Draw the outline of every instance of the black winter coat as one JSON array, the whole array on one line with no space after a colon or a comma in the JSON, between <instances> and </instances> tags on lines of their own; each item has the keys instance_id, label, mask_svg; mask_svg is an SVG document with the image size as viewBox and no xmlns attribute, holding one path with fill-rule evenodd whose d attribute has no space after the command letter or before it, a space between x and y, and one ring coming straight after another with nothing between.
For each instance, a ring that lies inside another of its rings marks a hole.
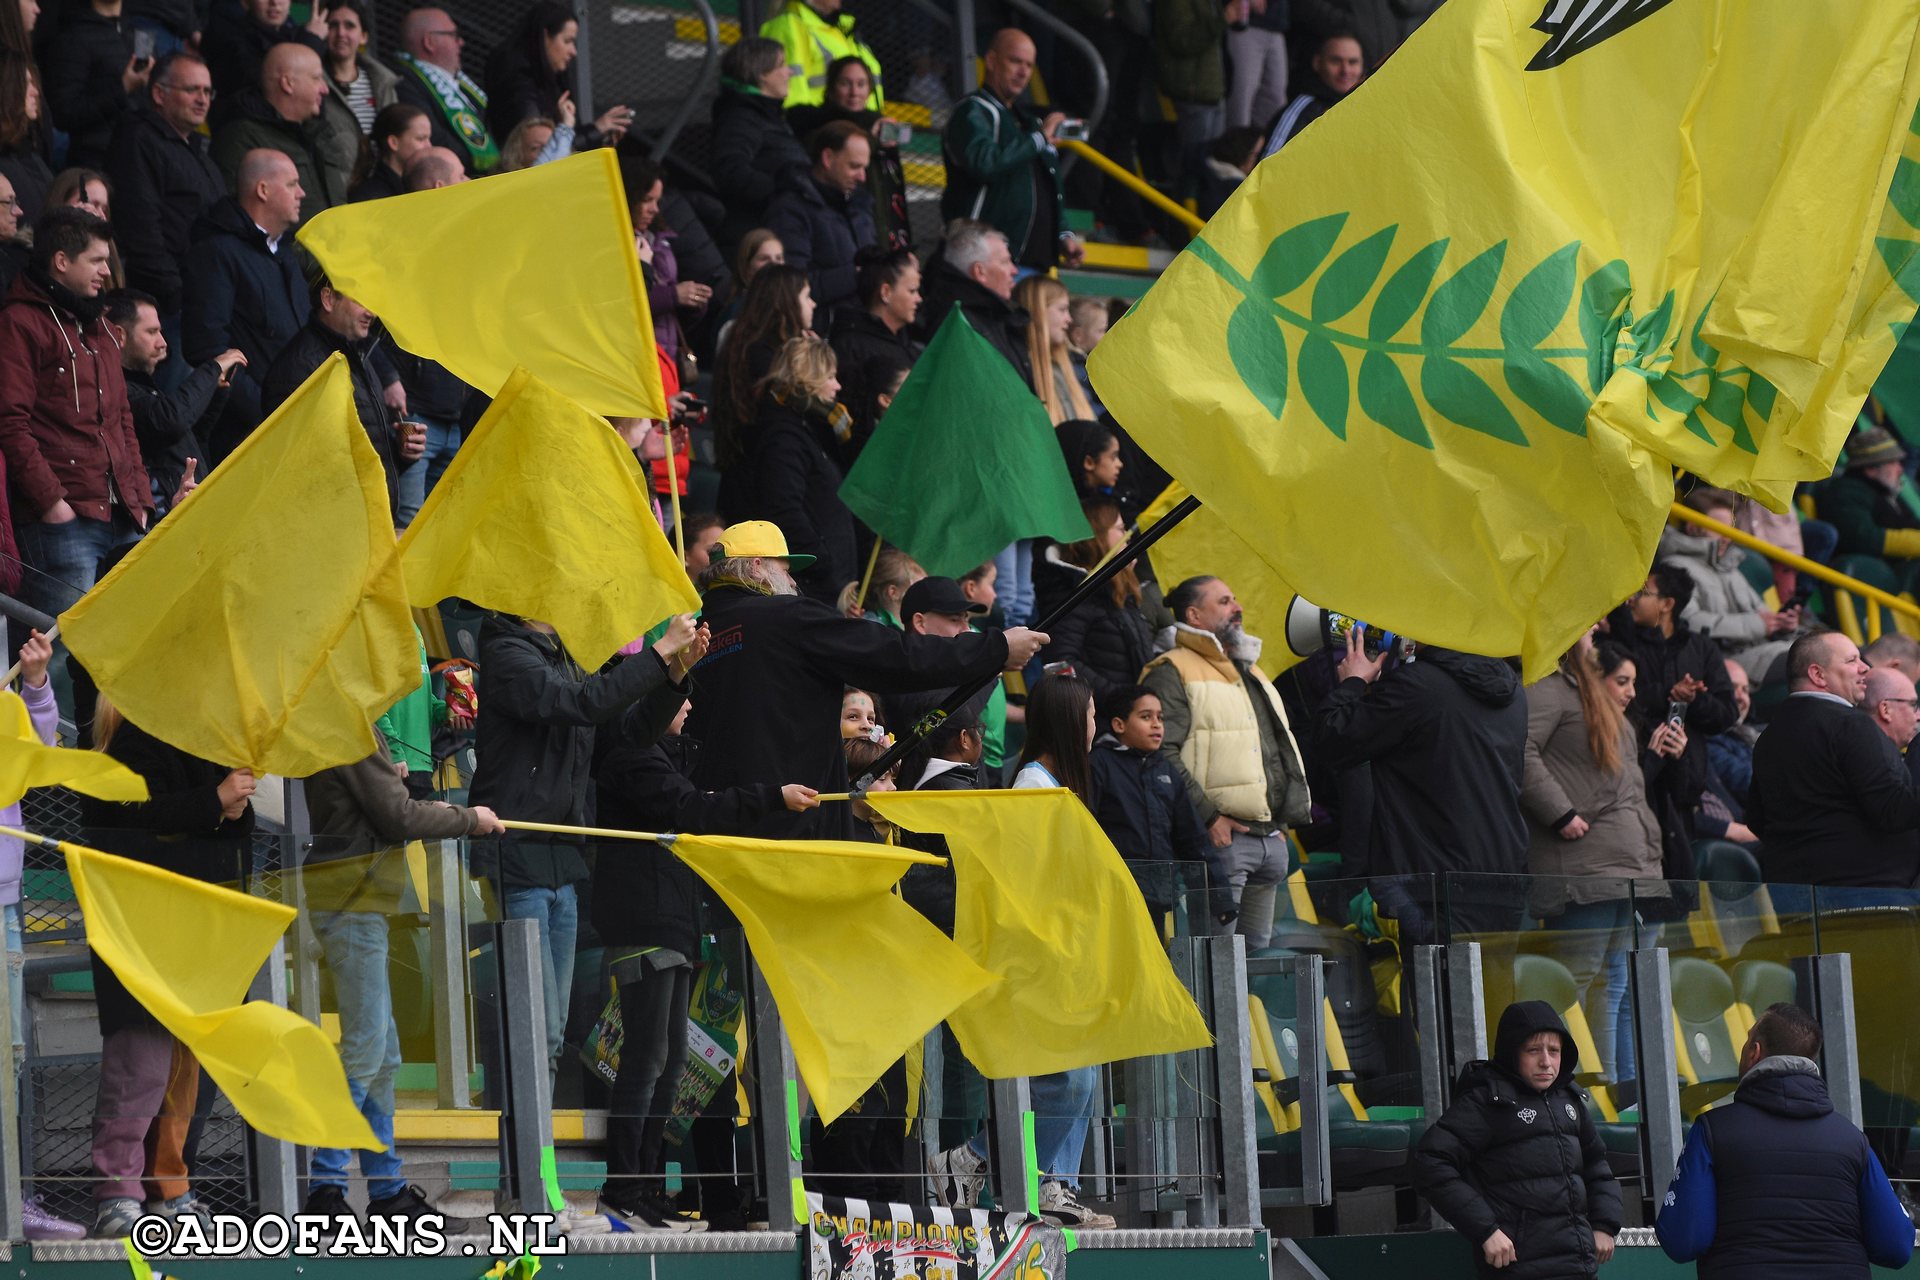
<instances>
[{"instance_id":1,"label":"black winter coat","mask_svg":"<svg viewBox=\"0 0 1920 1280\"><path fill-rule=\"evenodd\" d=\"M723 86L714 104L706 170L727 211L715 238L729 257L747 231L764 224L768 207L780 191L798 191L808 178L812 163L783 115L781 101L728 85Z\"/></svg>"},{"instance_id":2,"label":"black winter coat","mask_svg":"<svg viewBox=\"0 0 1920 1280\"><path fill-rule=\"evenodd\" d=\"M1157 915L1170 909L1181 888L1172 863L1206 863L1216 914L1233 911L1232 891L1228 881L1230 868L1222 850L1217 850L1207 836L1184 785L1159 752L1143 753L1128 748L1105 732L1095 742L1090 758L1097 822L1123 858L1134 865L1133 873L1149 906Z\"/></svg>"},{"instance_id":3,"label":"black winter coat","mask_svg":"<svg viewBox=\"0 0 1920 1280\"><path fill-rule=\"evenodd\" d=\"M359 202L405 194L404 178L394 172L390 166L383 162L372 166L365 177L349 191L349 202Z\"/></svg>"},{"instance_id":4,"label":"black winter coat","mask_svg":"<svg viewBox=\"0 0 1920 1280\"><path fill-rule=\"evenodd\" d=\"M599 823L618 829L738 835L784 805L779 785L752 784L717 792L701 791L691 780L696 744L682 734L642 742L628 732L633 726L624 723L597 736L595 776ZM699 885L695 873L666 847L654 842L623 841L599 846L593 877L592 921L604 944L615 947L665 947L695 959L699 953Z\"/></svg>"},{"instance_id":5,"label":"black winter coat","mask_svg":"<svg viewBox=\"0 0 1920 1280\"><path fill-rule=\"evenodd\" d=\"M325 326L317 313L289 342L269 367L260 393L262 418L269 416L336 352L345 355L351 374L356 412L380 461L386 479L390 510L397 515L398 503L399 446L384 398L385 380L375 366L376 339L349 341ZM223 453L238 445L237 439Z\"/></svg>"},{"instance_id":6,"label":"black winter coat","mask_svg":"<svg viewBox=\"0 0 1920 1280\"><path fill-rule=\"evenodd\" d=\"M163 502L169 500L181 483L188 458L199 460L195 476L204 477L209 469L206 439L225 404L230 389L221 385L219 367L210 361L194 369L180 386L171 392L160 392L150 374L129 370L125 373L128 399L144 465Z\"/></svg>"},{"instance_id":7,"label":"black winter coat","mask_svg":"<svg viewBox=\"0 0 1920 1280\"><path fill-rule=\"evenodd\" d=\"M184 138L154 110L146 106L123 115L114 131L105 166L114 188L114 231L130 287L153 294L163 316L179 313L184 298L183 263L190 250L194 223L226 194L227 186L211 158L207 136L196 132Z\"/></svg>"},{"instance_id":8,"label":"black winter coat","mask_svg":"<svg viewBox=\"0 0 1920 1280\"><path fill-rule=\"evenodd\" d=\"M40 66L47 107L54 125L69 135L68 167L105 168L109 143L116 124L134 105L121 80L134 51L131 28L122 17L103 17L85 0L72 0L58 29L46 43Z\"/></svg>"},{"instance_id":9,"label":"black winter coat","mask_svg":"<svg viewBox=\"0 0 1920 1280\"><path fill-rule=\"evenodd\" d=\"M146 18L164 25L170 32L184 40L196 33L206 32L210 18L211 0L126 0L123 10L127 17Z\"/></svg>"},{"instance_id":10,"label":"black winter coat","mask_svg":"<svg viewBox=\"0 0 1920 1280\"><path fill-rule=\"evenodd\" d=\"M11 182L20 205L19 225L23 231L30 228L44 210L46 198L54 178L41 143L37 138L29 137L18 149L0 152L0 173Z\"/></svg>"},{"instance_id":11,"label":"black winter coat","mask_svg":"<svg viewBox=\"0 0 1920 1280\"><path fill-rule=\"evenodd\" d=\"M218 96L210 122L216 129L235 112L239 95L248 90L258 90L262 65L267 51L279 43L302 43L326 59L324 43L290 19L272 30L258 25L237 6L220 5L206 28L202 49Z\"/></svg>"},{"instance_id":12,"label":"black winter coat","mask_svg":"<svg viewBox=\"0 0 1920 1280\"><path fill-rule=\"evenodd\" d=\"M1325 766L1337 770L1370 763L1375 792L1370 848L1377 864L1373 873L1523 873L1528 840L1520 802L1528 714L1518 678L1506 662L1423 645L1415 662L1391 669L1371 686L1356 678L1339 683L1315 714L1312 741Z\"/></svg>"},{"instance_id":13,"label":"black winter coat","mask_svg":"<svg viewBox=\"0 0 1920 1280\"><path fill-rule=\"evenodd\" d=\"M960 306L969 323L1011 364L1027 386L1032 386L1032 365L1027 346L1028 317L1025 311L949 265L943 257L930 262L923 277L923 298L916 322L919 330L915 337L928 342L956 305Z\"/></svg>"},{"instance_id":14,"label":"black winter coat","mask_svg":"<svg viewBox=\"0 0 1920 1280\"><path fill-rule=\"evenodd\" d=\"M250 804L239 819L225 820L217 790L232 768L199 759L163 742L130 723L120 725L105 752L146 780L151 798L141 802L119 803L82 798L87 841L98 849L205 882L237 886L250 869L254 811ZM95 953L92 963L102 1033L158 1024Z\"/></svg>"},{"instance_id":15,"label":"black winter coat","mask_svg":"<svg viewBox=\"0 0 1920 1280\"><path fill-rule=\"evenodd\" d=\"M1911 889L1920 881L1920 789L1898 751L1864 711L1819 697L1795 694L1780 703L1755 746L1746 822L1762 839L1760 858L1768 882Z\"/></svg>"},{"instance_id":16,"label":"black winter coat","mask_svg":"<svg viewBox=\"0 0 1920 1280\"><path fill-rule=\"evenodd\" d=\"M868 366L890 357L911 368L921 348L906 331L894 332L878 317L859 307L840 307L834 314L830 340L837 359L837 373L841 386L840 398L854 419L855 438L852 456L870 438L880 415L875 397L887 388L875 385Z\"/></svg>"},{"instance_id":17,"label":"black winter coat","mask_svg":"<svg viewBox=\"0 0 1920 1280\"><path fill-rule=\"evenodd\" d=\"M910 865L899 883L901 897L951 938L954 932L957 897L957 883L945 837L936 833L918 833L901 830L895 838L901 846L949 859L946 865L936 866L921 864ZM962 764L942 771L930 778L924 776L914 791L969 791L979 789L980 783L976 766Z\"/></svg>"},{"instance_id":18,"label":"black winter coat","mask_svg":"<svg viewBox=\"0 0 1920 1280\"><path fill-rule=\"evenodd\" d=\"M829 317L858 304L855 267L857 253L876 244L876 232L869 194L863 186L849 196L823 185L811 173L800 185L777 193L768 206L764 225L777 234L785 250L785 264L807 273L815 306L826 309ZM829 330L829 319L823 318L816 327L822 331Z\"/></svg>"},{"instance_id":19,"label":"black winter coat","mask_svg":"<svg viewBox=\"0 0 1920 1280\"><path fill-rule=\"evenodd\" d=\"M1138 602L1116 603L1110 590L1103 587L1050 627L1050 642L1042 653L1046 662L1065 661L1072 663L1076 674L1092 685L1096 700L1117 687L1138 684L1144 667L1154 656L1153 633ZM1032 565L1036 618L1045 618L1086 579L1088 571L1059 559L1059 544L1049 544Z\"/></svg>"},{"instance_id":20,"label":"black winter coat","mask_svg":"<svg viewBox=\"0 0 1920 1280\"><path fill-rule=\"evenodd\" d=\"M1447 1111L1420 1141L1412 1162L1416 1187L1467 1240L1479 1260L1481 1247L1498 1229L1513 1242L1517 1259L1508 1267L1497 1271L1479 1261L1480 1275L1501 1280L1564 1280L1597 1275L1598 1265L1592 1238L1595 1231L1618 1235L1622 1219L1621 1191L1608 1165L1605 1149L1572 1079L1579 1055L1559 1018L1543 1000L1511 1004L1501 1015L1493 1060L1470 1063L1463 1073ZM1559 1033L1564 1050L1558 1078L1544 1091L1537 1091L1516 1073L1520 1048L1533 1033L1550 1030Z\"/></svg>"},{"instance_id":21,"label":"black winter coat","mask_svg":"<svg viewBox=\"0 0 1920 1280\"><path fill-rule=\"evenodd\" d=\"M505 615L493 615L481 627L479 664L487 698L486 714L477 722L476 753L478 764L470 788L470 803L514 819L579 826L594 825L593 764L596 727L617 724L625 740L651 742L670 724L687 692L671 682L667 669L651 647L599 673L587 674L575 663L557 637L538 632ZM492 877L501 888L557 888L586 879L588 872L578 837L511 834L470 843L473 874Z\"/></svg>"},{"instance_id":22,"label":"black winter coat","mask_svg":"<svg viewBox=\"0 0 1920 1280\"><path fill-rule=\"evenodd\" d=\"M195 225L186 265L183 353L188 362L199 365L234 347L247 356L247 364L234 370L231 392L212 444L242 440L262 421L262 386L275 358L306 322L311 301L291 231L282 236L277 253L269 251L265 236L233 198L225 198L208 210ZM224 456L218 453L204 461L209 468Z\"/></svg>"},{"instance_id":23,"label":"black winter coat","mask_svg":"<svg viewBox=\"0 0 1920 1280\"><path fill-rule=\"evenodd\" d=\"M1690 814L1706 785L1711 766L1706 747L1707 739L1732 727L1739 719L1722 651L1712 638L1679 622L1672 637L1665 637L1656 629L1636 627L1623 607L1608 618L1610 636L1629 650L1636 664L1636 695L1628 710L1644 744L1656 726L1666 718L1671 688L1685 675L1692 675L1707 686L1688 706L1685 723L1689 743L1682 757L1687 767L1680 797L1683 808Z\"/></svg>"},{"instance_id":24,"label":"black winter coat","mask_svg":"<svg viewBox=\"0 0 1920 1280\"><path fill-rule=\"evenodd\" d=\"M702 789L717 790L749 783L800 783L829 793L847 790L846 762L839 731L840 702L849 683L883 695L952 687L1001 671L1007 659L1006 641L1000 631L973 632L951 639L911 634L866 620L847 618L819 601L797 596L769 596L740 586L719 586L704 595L702 616L712 630L710 652L693 674L696 691L687 733L702 744L693 779ZM773 838L849 838L853 823L848 805L826 805L804 814L772 813L748 834Z\"/></svg>"},{"instance_id":25,"label":"black winter coat","mask_svg":"<svg viewBox=\"0 0 1920 1280\"><path fill-rule=\"evenodd\" d=\"M834 437L820 413L780 401L770 394L762 397L756 422L746 435L747 449L737 496L739 513L729 518L770 520L783 531L790 551L817 556L816 563L794 575L804 594L832 604L843 586L858 575L853 515L837 495L845 476L833 455Z\"/></svg>"}]
</instances>

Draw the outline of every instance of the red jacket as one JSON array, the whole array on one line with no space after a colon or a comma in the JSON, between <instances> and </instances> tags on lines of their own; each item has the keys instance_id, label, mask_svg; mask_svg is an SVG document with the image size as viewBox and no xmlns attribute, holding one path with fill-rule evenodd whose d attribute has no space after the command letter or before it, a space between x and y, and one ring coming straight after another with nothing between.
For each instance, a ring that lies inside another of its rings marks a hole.
<instances>
[{"instance_id":1,"label":"red jacket","mask_svg":"<svg viewBox=\"0 0 1920 1280\"><path fill-rule=\"evenodd\" d=\"M84 323L25 271L16 278L0 307L0 453L4 454L12 514L16 523L32 523L64 497L79 516L110 520L109 485L130 510L152 512L149 480L140 457L121 366L120 349L101 318Z\"/></svg>"}]
</instances>

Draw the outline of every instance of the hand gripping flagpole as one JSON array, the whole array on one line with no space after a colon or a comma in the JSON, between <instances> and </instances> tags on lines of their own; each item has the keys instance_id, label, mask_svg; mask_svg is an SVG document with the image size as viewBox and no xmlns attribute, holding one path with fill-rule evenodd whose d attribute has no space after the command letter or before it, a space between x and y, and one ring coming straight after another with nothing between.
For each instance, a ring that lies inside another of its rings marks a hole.
<instances>
[{"instance_id":1,"label":"hand gripping flagpole","mask_svg":"<svg viewBox=\"0 0 1920 1280\"><path fill-rule=\"evenodd\" d=\"M1188 495L1149 528L1136 534L1112 557L1089 574L1068 597L1031 629L1044 633L1088 599L1186 517L1201 507L1198 498ZM1001 674L994 671L956 689L938 706L924 715L857 779L852 790L854 795L865 793L873 783L900 762L910 751Z\"/></svg>"}]
</instances>

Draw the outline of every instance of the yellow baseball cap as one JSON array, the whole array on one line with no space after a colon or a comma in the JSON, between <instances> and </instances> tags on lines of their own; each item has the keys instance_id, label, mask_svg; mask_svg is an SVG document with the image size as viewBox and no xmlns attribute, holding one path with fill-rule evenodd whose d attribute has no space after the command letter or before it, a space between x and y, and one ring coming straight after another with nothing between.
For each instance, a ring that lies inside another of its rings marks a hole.
<instances>
[{"instance_id":1,"label":"yellow baseball cap","mask_svg":"<svg viewBox=\"0 0 1920 1280\"><path fill-rule=\"evenodd\" d=\"M793 570L802 570L814 564L817 557L789 552L784 533L771 521L742 521L724 529L716 546L723 557L756 557L785 559Z\"/></svg>"}]
</instances>

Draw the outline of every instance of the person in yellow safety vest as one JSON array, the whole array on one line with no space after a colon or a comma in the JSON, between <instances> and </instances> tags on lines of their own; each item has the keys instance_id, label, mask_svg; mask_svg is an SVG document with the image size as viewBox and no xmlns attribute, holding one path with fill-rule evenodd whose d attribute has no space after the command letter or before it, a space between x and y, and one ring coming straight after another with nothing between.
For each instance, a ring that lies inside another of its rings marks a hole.
<instances>
[{"instance_id":1,"label":"person in yellow safety vest","mask_svg":"<svg viewBox=\"0 0 1920 1280\"><path fill-rule=\"evenodd\" d=\"M873 85L867 108L877 111L884 109L880 62L870 47L852 34L855 17L841 13L841 0L785 0L779 12L762 24L759 35L781 43L797 73L792 77L784 104L786 108L817 105L825 101L827 68L837 58L857 55L871 70Z\"/></svg>"}]
</instances>

